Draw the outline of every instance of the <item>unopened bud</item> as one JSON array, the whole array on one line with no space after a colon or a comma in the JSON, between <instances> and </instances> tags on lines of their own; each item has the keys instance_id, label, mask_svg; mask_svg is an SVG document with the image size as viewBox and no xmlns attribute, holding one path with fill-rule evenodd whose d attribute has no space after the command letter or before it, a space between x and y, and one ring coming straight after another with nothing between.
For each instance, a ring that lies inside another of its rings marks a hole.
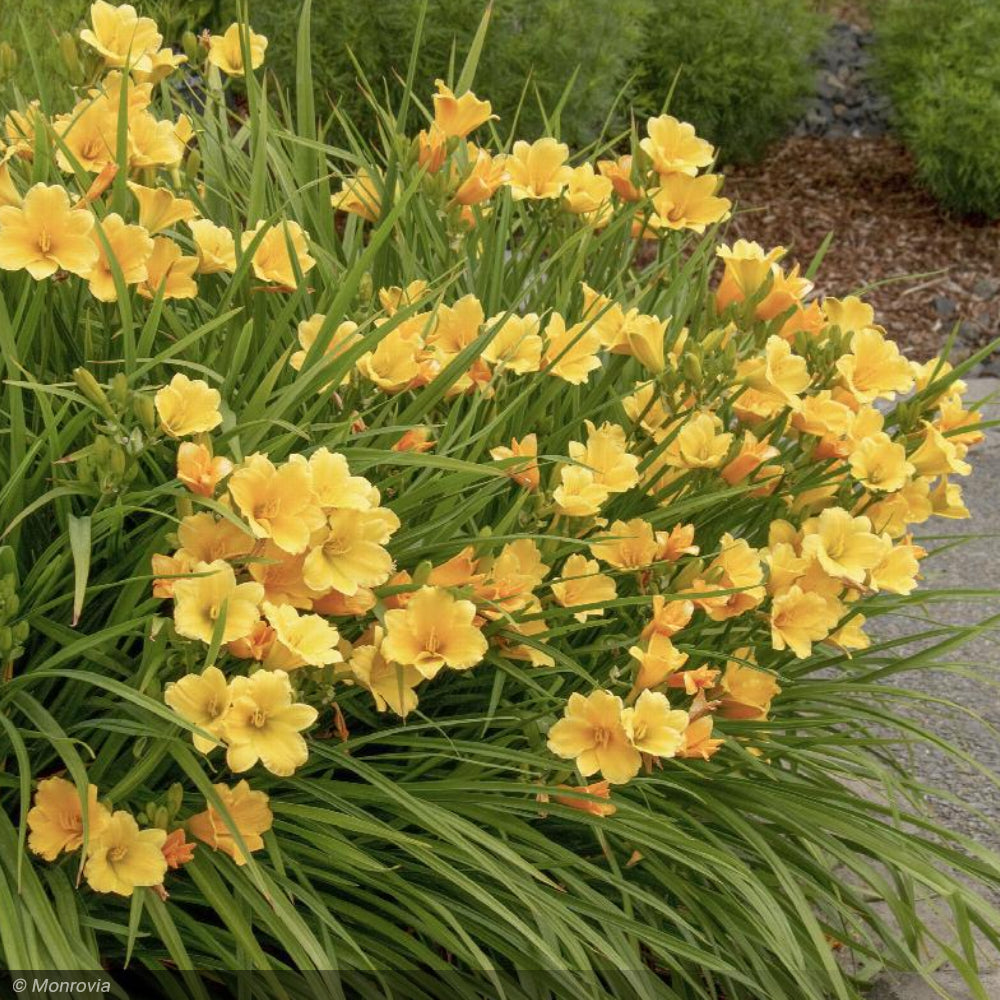
<instances>
[{"instance_id":1,"label":"unopened bud","mask_svg":"<svg viewBox=\"0 0 1000 1000\"><path fill-rule=\"evenodd\" d=\"M64 32L59 38L59 46L62 57L70 82L77 83L83 80L83 68L80 60L76 38L68 32Z\"/></svg>"},{"instance_id":2,"label":"unopened bud","mask_svg":"<svg viewBox=\"0 0 1000 1000\"><path fill-rule=\"evenodd\" d=\"M414 584L421 586L425 585L433 568L432 562L425 560L420 562L414 571L412 577Z\"/></svg>"},{"instance_id":3,"label":"unopened bud","mask_svg":"<svg viewBox=\"0 0 1000 1000\"><path fill-rule=\"evenodd\" d=\"M128 406L130 397L130 391L127 378L122 372L118 372L113 378L109 386L109 395L113 403L117 406L119 410L123 410Z\"/></svg>"},{"instance_id":4,"label":"unopened bud","mask_svg":"<svg viewBox=\"0 0 1000 1000\"><path fill-rule=\"evenodd\" d=\"M18 60L17 52L9 42L3 41L0 45L0 72L5 77L13 73L16 68Z\"/></svg>"},{"instance_id":5,"label":"unopened bud","mask_svg":"<svg viewBox=\"0 0 1000 1000\"><path fill-rule=\"evenodd\" d=\"M99 409L105 416L113 417L114 413L106 394L94 376L85 368L79 367L73 370L73 378L78 388L87 400Z\"/></svg>"},{"instance_id":6,"label":"unopened bud","mask_svg":"<svg viewBox=\"0 0 1000 1000\"><path fill-rule=\"evenodd\" d=\"M154 400L151 396L139 393L134 396L132 401L133 411L145 431L151 435L156 431L157 420Z\"/></svg>"},{"instance_id":7,"label":"unopened bud","mask_svg":"<svg viewBox=\"0 0 1000 1000\"><path fill-rule=\"evenodd\" d=\"M682 568L673 579L671 583L671 589L675 592L680 592L691 586L696 579L703 573L705 564L703 559L696 558Z\"/></svg>"},{"instance_id":8,"label":"unopened bud","mask_svg":"<svg viewBox=\"0 0 1000 1000\"><path fill-rule=\"evenodd\" d=\"M175 782L169 788L166 795L166 806L171 820L180 810L183 803L183 786L179 783Z\"/></svg>"},{"instance_id":9,"label":"unopened bud","mask_svg":"<svg viewBox=\"0 0 1000 1000\"><path fill-rule=\"evenodd\" d=\"M696 354L688 352L684 354L682 361L682 369L683 373L687 379L693 386L697 387L701 385L703 380L703 371L701 363Z\"/></svg>"},{"instance_id":10,"label":"unopened bud","mask_svg":"<svg viewBox=\"0 0 1000 1000\"><path fill-rule=\"evenodd\" d=\"M197 36L189 30L184 32L181 38L181 46L190 63L195 64L201 61L204 57L204 50L200 45Z\"/></svg>"},{"instance_id":11,"label":"unopened bud","mask_svg":"<svg viewBox=\"0 0 1000 1000\"><path fill-rule=\"evenodd\" d=\"M202 157L198 149L192 149L188 155L185 164L185 174L188 181L193 183L198 179L202 163Z\"/></svg>"}]
</instances>

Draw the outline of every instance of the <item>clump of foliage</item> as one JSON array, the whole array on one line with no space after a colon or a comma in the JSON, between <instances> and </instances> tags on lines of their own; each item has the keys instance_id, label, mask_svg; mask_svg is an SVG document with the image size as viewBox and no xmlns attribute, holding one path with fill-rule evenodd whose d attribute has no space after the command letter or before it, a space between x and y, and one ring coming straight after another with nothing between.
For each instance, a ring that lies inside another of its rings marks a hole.
<instances>
[{"instance_id":1,"label":"clump of foliage","mask_svg":"<svg viewBox=\"0 0 1000 1000\"><path fill-rule=\"evenodd\" d=\"M737 4L718 0L655 0L655 11L645 24L638 85L643 110L657 114L669 93L671 112L696 124L701 133L718 145L723 162L743 162L758 159L770 143L784 134L815 85L815 70L810 59L822 36L825 18L806 0L746 0Z\"/></svg>"},{"instance_id":2,"label":"clump of foliage","mask_svg":"<svg viewBox=\"0 0 1000 1000\"><path fill-rule=\"evenodd\" d=\"M0 955L7 969L175 969L171 995L395 994L806 1000L859 997L877 967L928 971L925 899L952 909L957 935L947 954L971 983L978 976L973 934L998 945L1000 858L933 820L903 750L936 740L912 715L913 695L886 681L931 664L975 629L917 628L915 655L876 639L869 621L955 598L948 591L916 590L927 552L916 535L934 517L967 517L959 484L983 430L960 377L971 364L910 364L862 300L813 297L813 274L750 241L720 242L731 208L712 169L716 150L688 124L662 114L621 136L629 151L582 156L551 136L501 143L492 104L471 92L486 33L481 24L461 65L429 94L400 85L370 107L380 139L369 144L341 117L342 146L314 107L309 6L299 26L294 94L267 94L268 39L236 22L183 60L148 18L98 0L80 37L81 84L41 104L11 98L2 125L7 156L0 167L0 409L8 419L0 447ZM202 92L172 86L187 64L206 81Z\"/></svg>"},{"instance_id":3,"label":"clump of foliage","mask_svg":"<svg viewBox=\"0 0 1000 1000\"><path fill-rule=\"evenodd\" d=\"M558 134L569 143L584 144L599 135L635 65L635 59L655 0L621 0L613 5L599 0L494 0L488 38L488 55L479 66L476 79L504 121L511 125L519 108L518 135L535 136L558 124ZM416 93L426 94L453 61L455 52L466 52L480 22L485 4L477 0L386 0L375 4L360 4L347 0L323 0L312 4L315 78L320 105L331 99L346 118L369 130L371 119L356 76L355 60L378 94L385 80L405 75L418 25L423 18L420 55L413 83ZM296 49L295 18L284 5L257 4L250 13L273 42L274 64L279 76L293 73ZM547 122L541 107L551 110L562 104L558 122Z\"/></svg>"},{"instance_id":4,"label":"clump of foliage","mask_svg":"<svg viewBox=\"0 0 1000 1000\"><path fill-rule=\"evenodd\" d=\"M919 178L946 209L957 214L1000 218L1000 62L996 58L994 41L1000 31L1000 8L987 0L889 0L875 6L878 72L893 102L900 134L914 156Z\"/></svg>"}]
</instances>

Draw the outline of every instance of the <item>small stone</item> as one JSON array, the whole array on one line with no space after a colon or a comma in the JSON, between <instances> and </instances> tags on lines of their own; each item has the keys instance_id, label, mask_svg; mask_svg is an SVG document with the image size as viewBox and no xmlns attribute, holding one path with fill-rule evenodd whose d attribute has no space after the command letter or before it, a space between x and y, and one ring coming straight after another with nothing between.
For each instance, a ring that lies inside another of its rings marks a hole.
<instances>
[{"instance_id":1,"label":"small stone","mask_svg":"<svg viewBox=\"0 0 1000 1000\"><path fill-rule=\"evenodd\" d=\"M972 345L977 344L982 337L982 329L980 325L971 321L963 321L959 324L956 336L956 341L968 345Z\"/></svg>"},{"instance_id":2,"label":"small stone","mask_svg":"<svg viewBox=\"0 0 1000 1000\"><path fill-rule=\"evenodd\" d=\"M936 296L933 301L934 307L939 317L943 319L951 319L957 312L957 305L954 300L946 296Z\"/></svg>"},{"instance_id":3,"label":"small stone","mask_svg":"<svg viewBox=\"0 0 1000 1000\"><path fill-rule=\"evenodd\" d=\"M841 118L845 115L848 109L846 105L838 102L833 105L833 112L836 117Z\"/></svg>"},{"instance_id":4,"label":"small stone","mask_svg":"<svg viewBox=\"0 0 1000 1000\"><path fill-rule=\"evenodd\" d=\"M976 281L972 289L973 294L979 298L984 299L990 299L1000 291L1000 280L995 279L988 277L982 277Z\"/></svg>"}]
</instances>

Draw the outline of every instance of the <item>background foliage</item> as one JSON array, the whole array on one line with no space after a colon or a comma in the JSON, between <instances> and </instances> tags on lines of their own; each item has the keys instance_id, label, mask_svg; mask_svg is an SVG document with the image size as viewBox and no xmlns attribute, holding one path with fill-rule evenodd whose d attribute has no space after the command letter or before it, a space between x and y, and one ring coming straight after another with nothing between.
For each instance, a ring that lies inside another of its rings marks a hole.
<instances>
[{"instance_id":1,"label":"background foliage","mask_svg":"<svg viewBox=\"0 0 1000 1000\"><path fill-rule=\"evenodd\" d=\"M825 21L812 4L797 0L744 0L738 4L721 0L659 0L645 26L643 46L639 56L638 99L643 110L657 114L676 79L670 106L671 112L697 124L698 130L719 147L723 163L757 160L771 142L780 137L795 118L803 99L813 90L815 74L809 59L820 39Z\"/></svg>"},{"instance_id":2,"label":"background foliage","mask_svg":"<svg viewBox=\"0 0 1000 1000\"><path fill-rule=\"evenodd\" d=\"M975 214L993 218L1000 216L1000 62L997 58L995 41L1000 33L1000 6L988 0L889 0L871 7L876 20L878 69L894 103L901 135L914 154L920 178L945 207L959 214Z\"/></svg>"},{"instance_id":3,"label":"background foliage","mask_svg":"<svg viewBox=\"0 0 1000 1000\"><path fill-rule=\"evenodd\" d=\"M625 127L629 102L642 114L658 114L671 93L670 109L718 146L725 163L757 159L793 118L814 77L809 59L825 21L809 0L615 0L495 0L485 53L477 72L478 87L488 94L509 129L520 107L518 134L531 138L546 130L542 106L550 112L549 130L578 146L598 137L609 119L615 128ZM376 3L357 3L352 0L317 0L312 5L313 66L317 105L321 110L333 104L358 127L372 128L366 100L357 83L354 58L376 92L405 72L423 0L380 0ZM417 93L430 93L435 78L446 75L454 52L466 52L485 8L482 0L429 0L414 84ZM252 0L249 8L254 25L269 37L268 64L283 80L294 77L299 0L275 3ZM87 10L83 0L63 0L55 8L39 0L0 0L0 12L7 4L11 16L0 19L0 37L19 47L18 17L41 39L73 28ZM183 29L224 26L235 16L236 0L139 0L137 8L158 20L169 37L178 38ZM39 58L48 71L59 74L63 67L57 46L39 46ZM31 69L21 61L15 76L22 89L31 81Z\"/></svg>"}]
</instances>

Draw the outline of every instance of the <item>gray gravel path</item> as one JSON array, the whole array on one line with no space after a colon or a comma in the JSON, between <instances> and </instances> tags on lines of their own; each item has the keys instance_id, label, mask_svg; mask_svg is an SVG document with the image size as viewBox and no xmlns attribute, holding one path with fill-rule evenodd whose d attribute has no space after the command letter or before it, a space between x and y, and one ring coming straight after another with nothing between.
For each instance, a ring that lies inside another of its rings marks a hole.
<instances>
[{"instance_id":1,"label":"gray gravel path","mask_svg":"<svg viewBox=\"0 0 1000 1000\"><path fill-rule=\"evenodd\" d=\"M927 608L934 621L970 626L1000 612L1000 427L987 429L987 439L972 452L973 475L961 481L972 520L954 521L935 519L922 527L929 538L922 543L930 551L948 544L951 538L977 536L925 560L923 567L926 588L995 588L999 595L983 600L960 600ZM958 714L922 712L922 723L1000 775L1000 738L987 727L1000 727L1000 689L987 683L1000 684L1000 623L949 654L949 659L965 664L973 676L963 677L944 671L918 670L895 679L902 685L957 702L981 715L985 725ZM914 752L913 766L925 782L942 787L983 814L982 819L941 800L931 803L938 816L948 825L1000 851L1000 795L972 769L957 767L953 759L926 746ZM939 996L915 976L884 976L871 995L873 1000L927 1000ZM1000 420L1000 380L989 378L969 379L968 401L980 400L996 393L998 398L983 408L986 419ZM923 626L921 622L887 617L877 620L877 637L904 636ZM972 1000L973 994L957 975L944 973L943 982L954 1000ZM989 1000L1000 1000L1000 970L986 974L981 984Z\"/></svg>"}]
</instances>

